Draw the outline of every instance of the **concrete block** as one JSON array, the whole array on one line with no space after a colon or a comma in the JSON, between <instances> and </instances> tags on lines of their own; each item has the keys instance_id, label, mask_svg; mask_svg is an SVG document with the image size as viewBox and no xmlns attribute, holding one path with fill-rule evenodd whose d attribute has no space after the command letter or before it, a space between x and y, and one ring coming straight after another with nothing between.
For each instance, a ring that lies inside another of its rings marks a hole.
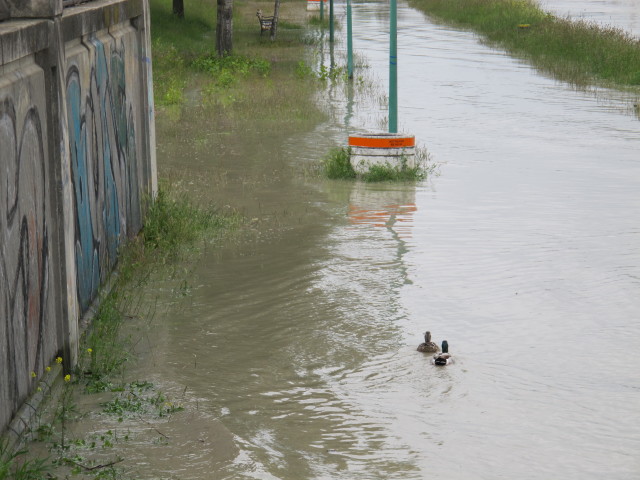
<instances>
[{"instance_id":1,"label":"concrete block","mask_svg":"<svg viewBox=\"0 0 640 480\"><path fill-rule=\"evenodd\" d=\"M62 21L63 40L66 42L72 39L87 35L111 28L118 24L128 22L132 19L142 15L144 13L142 0L105 0L85 4L65 10Z\"/></svg>"},{"instance_id":2,"label":"concrete block","mask_svg":"<svg viewBox=\"0 0 640 480\"><path fill-rule=\"evenodd\" d=\"M0 21L10 18L10 11L9 6L7 2L7 0L0 0Z\"/></svg>"},{"instance_id":3,"label":"concrete block","mask_svg":"<svg viewBox=\"0 0 640 480\"><path fill-rule=\"evenodd\" d=\"M47 20L11 20L0 23L0 44L2 63L4 65L48 48L50 41L52 22Z\"/></svg>"},{"instance_id":4,"label":"concrete block","mask_svg":"<svg viewBox=\"0 0 640 480\"><path fill-rule=\"evenodd\" d=\"M351 150L351 162L352 166L356 172L361 174L367 172L371 166L383 166L387 165L394 168L406 167L411 168L415 168L415 137L401 134L366 134L364 135L353 135L349 137L349 146Z\"/></svg>"},{"instance_id":5,"label":"concrete block","mask_svg":"<svg viewBox=\"0 0 640 480\"><path fill-rule=\"evenodd\" d=\"M11 18L52 18L62 13L62 0L3 0L8 4Z\"/></svg>"}]
</instances>

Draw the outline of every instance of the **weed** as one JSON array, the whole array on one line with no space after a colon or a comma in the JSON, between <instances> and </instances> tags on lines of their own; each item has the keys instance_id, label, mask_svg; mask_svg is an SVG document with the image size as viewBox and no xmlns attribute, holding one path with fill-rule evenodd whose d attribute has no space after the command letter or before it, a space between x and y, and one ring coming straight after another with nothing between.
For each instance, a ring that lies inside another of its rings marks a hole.
<instances>
[{"instance_id":1,"label":"weed","mask_svg":"<svg viewBox=\"0 0 640 480\"><path fill-rule=\"evenodd\" d=\"M300 79L315 78L315 73L312 67L302 60L298 62L295 72L296 76Z\"/></svg>"},{"instance_id":2,"label":"weed","mask_svg":"<svg viewBox=\"0 0 640 480\"><path fill-rule=\"evenodd\" d=\"M147 214L147 218L141 235L146 252L153 252L156 260L165 263L170 259L175 259L183 248L191 246L198 239L207 232L232 228L239 223L240 217L236 215L221 215L214 209L204 209L196 206L184 195L174 198L165 189L160 189L157 196Z\"/></svg>"},{"instance_id":3,"label":"weed","mask_svg":"<svg viewBox=\"0 0 640 480\"><path fill-rule=\"evenodd\" d=\"M26 460L22 458L28 451L22 450L15 452L9 450L7 441L3 440L0 443L0 480L36 480L48 478L46 473L50 467L47 459L34 459Z\"/></svg>"},{"instance_id":4,"label":"weed","mask_svg":"<svg viewBox=\"0 0 640 480\"><path fill-rule=\"evenodd\" d=\"M217 84L224 87L228 87L238 79L246 77L252 73L256 74L262 77L266 77L269 73L271 69L271 64L266 60L257 58L253 59L245 56L237 55L229 55L221 58L212 54L209 54L199 57L193 60L190 65L194 69L207 73L215 79Z\"/></svg>"},{"instance_id":5,"label":"weed","mask_svg":"<svg viewBox=\"0 0 640 480\"><path fill-rule=\"evenodd\" d=\"M388 163L375 165L370 166L366 172L362 174L357 174L352 165L351 160L351 148L338 148L332 150L322 163L325 176L331 179L352 179L359 178L366 182L380 182L391 181L395 182L416 181L423 180L433 174L437 174L437 165L431 162L431 158L427 150L420 147L416 149L414 167L409 166L406 157L401 158L400 165L395 166Z\"/></svg>"},{"instance_id":6,"label":"weed","mask_svg":"<svg viewBox=\"0 0 640 480\"><path fill-rule=\"evenodd\" d=\"M183 407L170 402L164 394L157 391L151 383L147 382L131 382L127 387L125 391L119 394L112 400L103 404L103 412L107 414L116 415L121 419L126 416L145 414L157 417L163 417L179 411L183 410Z\"/></svg>"},{"instance_id":7,"label":"weed","mask_svg":"<svg viewBox=\"0 0 640 480\"><path fill-rule=\"evenodd\" d=\"M351 152L349 148L336 148L331 151L328 156L323 159L323 167L325 175L330 179L352 179L356 178L356 173L351 164L350 160Z\"/></svg>"},{"instance_id":8,"label":"weed","mask_svg":"<svg viewBox=\"0 0 640 480\"><path fill-rule=\"evenodd\" d=\"M369 167L368 171L361 175L363 181L372 183L375 182L395 182L418 181L423 180L426 176L426 172L418 166L414 167L410 167L407 165L406 158L403 158L400 165L396 166L388 163L384 164L373 165Z\"/></svg>"}]
</instances>

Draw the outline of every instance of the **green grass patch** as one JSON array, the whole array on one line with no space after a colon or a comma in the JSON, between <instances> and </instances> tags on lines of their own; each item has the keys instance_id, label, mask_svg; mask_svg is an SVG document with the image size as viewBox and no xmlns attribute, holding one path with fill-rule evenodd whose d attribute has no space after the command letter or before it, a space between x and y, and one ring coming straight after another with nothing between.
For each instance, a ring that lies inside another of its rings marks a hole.
<instances>
[{"instance_id":1,"label":"green grass patch","mask_svg":"<svg viewBox=\"0 0 640 480\"><path fill-rule=\"evenodd\" d=\"M213 0L199 0L185 5L185 16L181 19L172 15L171 0L151 0L153 66L155 103L162 108L184 104L185 100L185 90L191 85L195 85L202 94L205 103L209 105L218 104L226 108L232 103L255 101L255 97L248 99L238 90L254 90L257 95L272 82L282 83L282 75L293 72L297 63L304 55L304 47L319 40L307 32L303 24L307 21L299 18L300 5L289 2L282 2L277 40L272 42L268 35L260 36L258 22L255 16L256 6L268 12L262 4L238 2L234 3L234 19L233 54L220 60L215 53L216 4ZM280 95L285 98L290 92L281 91ZM252 83L256 88L246 88L246 83ZM207 75L198 80L198 72ZM295 89L299 86L294 85L291 95L296 95ZM297 98L305 98L307 92Z\"/></svg>"},{"instance_id":2,"label":"green grass patch","mask_svg":"<svg viewBox=\"0 0 640 480\"><path fill-rule=\"evenodd\" d=\"M24 459L23 457L28 451L22 450L16 452L12 451L8 448L8 442L4 440L0 440L0 480L32 480L49 478L45 475L50 467L46 459Z\"/></svg>"},{"instance_id":3,"label":"green grass patch","mask_svg":"<svg viewBox=\"0 0 640 480\"><path fill-rule=\"evenodd\" d=\"M349 148L335 148L324 158L322 163L325 176L330 179L352 179L356 178L356 173L351 164L350 159L351 153Z\"/></svg>"},{"instance_id":4,"label":"green grass patch","mask_svg":"<svg viewBox=\"0 0 640 480\"><path fill-rule=\"evenodd\" d=\"M406 162L406 159L402 159L400 165L396 166L390 164L376 165L372 165L367 172L362 175L362 180L366 182L406 182L423 180L427 176L425 171L418 167L409 167Z\"/></svg>"},{"instance_id":5,"label":"green grass patch","mask_svg":"<svg viewBox=\"0 0 640 480\"><path fill-rule=\"evenodd\" d=\"M538 69L549 73L559 79L579 86L600 85L622 88L637 88L640 84L640 40L620 29L602 26L593 23L560 18L544 11L535 2L528 0L410 0L411 5L439 19L480 33L489 43L527 60Z\"/></svg>"},{"instance_id":6,"label":"green grass patch","mask_svg":"<svg viewBox=\"0 0 640 480\"><path fill-rule=\"evenodd\" d=\"M365 173L359 174L353 169L351 158L351 149L345 147L333 149L322 161L322 170L325 176L330 179L336 179L351 180L357 178L366 182L404 182L419 181L423 180L431 174L437 173L435 164L430 163L430 157L428 153L425 149L418 148L416 151L416 166L412 167L407 164L406 158L402 159L399 165L383 164L370 166Z\"/></svg>"}]
</instances>

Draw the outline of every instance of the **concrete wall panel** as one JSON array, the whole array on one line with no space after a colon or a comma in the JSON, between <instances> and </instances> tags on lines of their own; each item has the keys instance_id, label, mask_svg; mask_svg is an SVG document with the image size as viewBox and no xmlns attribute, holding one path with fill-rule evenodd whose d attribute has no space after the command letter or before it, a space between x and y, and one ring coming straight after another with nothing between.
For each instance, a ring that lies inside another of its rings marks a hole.
<instances>
[{"instance_id":1,"label":"concrete wall panel","mask_svg":"<svg viewBox=\"0 0 640 480\"><path fill-rule=\"evenodd\" d=\"M32 371L36 377L43 373L45 366L57 351L57 338L54 302L54 289L51 281L53 265L50 253L51 227L49 155L47 151L46 108L44 73L30 57L20 61L19 68L4 66L10 72L0 78L0 283L2 287L0 294L0 376L0 425L5 425L29 393L33 384Z\"/></svg>"},{"instance_id":2,"label":"concrete wall panel","mask_svg":"<svg viewBox=\"0 0 640 480\"><path fill-rule=\"evenodd\" d=\"M149 33L148 5L145 0L99 0L58 13L59 0L32 0L31 6L50 5L53 17L36 20L5 20L0 23L0 431L5 430L19 407L33 391L46 366L60 353L66 369L76 361L81 318L96 298L98 290L115 265L119 246L128 238L137 234L142 226L145 198L155 192L156 175ZM0 0L0 7L12 10L18 3ZM13 422L9 430L19 437Z\"/></svg>"}]
</instances>

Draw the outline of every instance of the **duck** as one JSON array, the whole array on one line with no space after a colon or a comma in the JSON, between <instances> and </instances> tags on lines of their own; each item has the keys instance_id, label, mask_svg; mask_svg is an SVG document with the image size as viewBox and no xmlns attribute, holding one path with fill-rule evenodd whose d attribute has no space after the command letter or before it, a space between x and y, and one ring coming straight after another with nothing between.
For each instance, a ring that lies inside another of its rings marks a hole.
<instances>
[{"instance_id":1,"label":"duck","mask_svg":"<svg viewBox=\"0 0 640 480\"><path fill-rule=\"evenodd\" d=\"M441 366L447 365L453 363L453 358L448 351L448 343L445 339L442 342L442 352L434 355L432 359L432 364L436 365Z\"/></svg>"},{"instance_id":2,"label":"duck","mask_svg":"<svg viewBox=\"0 0 640 480\"><path fill-rule=\"evenodd\" d=\"M425 341L417 347L417 351L427 353L435 353L440 351L438 345L431 341L431 334L428 330L424 335Z\"/></svg>"}]
</instances>

